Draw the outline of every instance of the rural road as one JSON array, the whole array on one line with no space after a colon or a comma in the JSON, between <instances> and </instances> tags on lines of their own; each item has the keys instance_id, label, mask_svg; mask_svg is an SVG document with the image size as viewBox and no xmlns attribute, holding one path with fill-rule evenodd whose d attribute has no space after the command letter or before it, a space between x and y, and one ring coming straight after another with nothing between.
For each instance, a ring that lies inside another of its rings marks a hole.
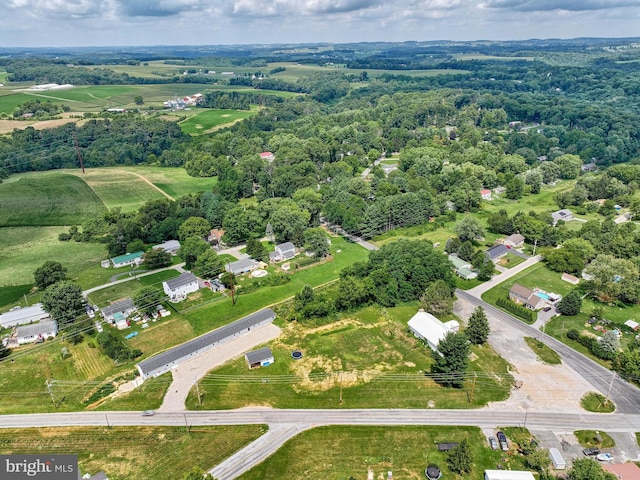
<instances>
[{"instance_id":1,"label":"rural road","mask_svg":"<svg viewBox=\"0 0 640 480\"><path fill-rule=\"evenodd\" d=\"M181 268L185 266L185 262L167 267L146 272L137 274L134 276L129 277L119 280L114 281L91 288L86 290L81 293L85 296L96 291L116 285L134 280L138 279L137 278L155 274L162 271L174 269L180 271Z\"/></svg>"},{"instance_id":2,"label":"rural road","mask_svg":"<svg viewBox=\"0 0 640 480\"><path fill-rule=\"evenodd\" d=\"M497 275L495 275L489 280L467 291L469 293L475 297L480 298L482 294L517 274L541 261L542 257L541 255L536 255L513 267Z\"/></svg>"}]
</instances>

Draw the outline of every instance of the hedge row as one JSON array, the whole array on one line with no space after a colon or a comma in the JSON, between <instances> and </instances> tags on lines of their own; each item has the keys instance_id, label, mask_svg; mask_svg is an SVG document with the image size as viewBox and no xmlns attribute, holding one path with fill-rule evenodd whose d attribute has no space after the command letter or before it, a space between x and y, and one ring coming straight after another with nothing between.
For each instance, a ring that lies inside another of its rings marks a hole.
<instances>
[{"instance_id":1,"label":"hedge row","mask_svg":"<svg viewBox=\"0 0 640 480\"><path fill-rule=\"evenodd\" d=\"M585 335L581 335L578 330L574 329L570 329L566 334L567 338L574 340L586 347L590 350L592 354L601 359L613 361L616 357L616 353L603 349L598 340L594 337Z\"/></svg>"},{"instance_id":2,"label":"hedge row","mask_svg":"<svg viewBox=\"0 0 640 480\"><path fill-rule=\"evenodd\" d=\"M533 323L535 320L535 312L528 309L515 303L509 299L503 298L498 298L496 302L498 306L503 308L526 321Z\"/></svg>"}]
</instances>

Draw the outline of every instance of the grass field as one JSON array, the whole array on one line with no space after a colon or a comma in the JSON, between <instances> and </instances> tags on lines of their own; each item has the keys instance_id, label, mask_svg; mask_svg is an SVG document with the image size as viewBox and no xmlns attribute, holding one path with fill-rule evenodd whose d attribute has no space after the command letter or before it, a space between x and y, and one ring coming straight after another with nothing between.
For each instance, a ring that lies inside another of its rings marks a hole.
<instances>
[{"instance_id":1,"label":"grass field","mask_svg":"<svg viewBox=\"0 0 640 480\"><path fill-rule=\"evenodd\" d=\"M529 337L524 337L525 341L527 344L536 355L539 361L547 364L554 365L561 364L561 359L557 353L552 349L536 339Z\"/></svg>"},{"instance_id":2,"label":"grass field","mask_svg":"<svg viewBox=\"0 0 640 480\"><path fill-rule=\"evenodd\" d=\"M114 301L131 296L144 286L154 285L161 288L163 281L179 276L181 274L176 270L165 270L154 274L142 276L135 279L98 290L88 295L90 302L101 306L109 305L109 301ZM109 269L112 273L118 271L114 269Z\"/></svg>"},{"instance_id":3,"label":"grass field","mask_svg":"<svg viewBox=\"0 0 640 480\"><path fill-rule=\"evenodd\" d=\"M505 455L502 451L490 449L480 429L472 427L442 427L420 426L383 427L351 426L331 426L317 428L303 432L288 442L269 458L248 472L240 476L239 480L281 479L294 480L304 480L312 478L349 479L366 479L368 469L373 470L375 479L387 478L387 472L392 470L394 479L423 479L425 468L432 463L438 466L446 479L459 478L478 480L484 479L484 469L495 469L500 462L505 469L522 470L523 464L520 455ZM449 470L446 463L446 453L438 451L436 443L441 442L461 441L466 438L470 446L473 457L473 470L462 478Z\"/></svg>"},{"instance_id":4,"label":"grass field","mask_svg":"<svg viewBox=\"0 0 640 480\"><path fill-rule=\"evenodd\" d=\"M473 382L471 373L463 389L444 388L425 376L433 362L431 352L407 331L406 323L417 310L416 304L392 308L368 307L342 317L337 321L317 328L296 323L289 324L282 335L270 345L274 353L275 363L267 368L248 371L244 358L237 359L209 373L200 383L203 409L226 409L254 405L267 405L276 408L424 408L432 401L437 408L461 408L478 407L508 397L511 383L507 364L487 346L474 347L470 371L478 373L473 398L469 397ZM192 410L199 406L193 391L186 403ZM297 348L302 349L304 356L299 360L293 360L290 353ZM258 395L255 386L260 386Z\"/></svg>"},{"instance_id":5,"label":"grass field","mask_svg":"<svg viewBox=\"0 0 640 480\"><path fill-rule=\"evenodd\" d=\"M106 207L97 194L81 179L72 175L56 173L43 173L37 176L31 175L25 176L0 184L0 227L13 226L54 226L79 224L96 216L106 212Z\"/></svg>"},{"instance_id":6,"label":"grass field","mask_svg":"<svg viewBox=\"0 0 640 480\"><path fill-rule=\"evenodd\" d=\"M206 471L266 432L266 427L259 425L191 428L189 433L185 427L115 427L109 428L105 427L85 427L26 429L1 429L0 434L1 453L6 454L63 454L71 453L78 454L80 471L94 474L103 469L111 480L139 480L180 479L195 466Z\"/></svg>"},{"instance_id":7,"label":"grass field","mask_svg":"<svg viewBox=\"0 0 640 480\"><path fill-rule=\"evenodd\" d=\"M232 110L206 109L199 112L183 121L179 122L182 131L190 135L200 135L210 133L217 128L235 123L243 119L251 117L257 113L257 109L247 110Z\"/></svg>"},{"instance_id":8,"label":"grass field","mask_svg":"<svg viewBox=\"0 0 640 480\"><path fill-rule=\"evenodd\" d=\"M160 407L167 389L172 381L172 375L170 371L160 376L151 378L147 380L139 387L130 392L106 399L95 409L105 411L123 411L154 410Z\"/></svg>"}]
</instances>

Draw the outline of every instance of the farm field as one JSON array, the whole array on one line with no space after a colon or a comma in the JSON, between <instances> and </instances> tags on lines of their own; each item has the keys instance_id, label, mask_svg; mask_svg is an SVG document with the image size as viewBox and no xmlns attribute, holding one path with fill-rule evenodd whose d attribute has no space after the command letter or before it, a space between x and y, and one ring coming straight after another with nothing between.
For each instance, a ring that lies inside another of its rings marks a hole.
<instances>
[{"instance_id":1,"label":"farm field","mask_svg":"<svg viewBox=\"0 0 640 480\"><path fill-rule=\"evenodd\" d=\"M319 326L294 323L288 324L282 336L270 343L276 362L268 367L249 371L243 358L236 359L209 373L198 385L203 394L202 409L229 409L252 405L262 405L278 408L426 408L430 402L437 408L459 408L480 407L491 401L503 400L509 395L512 378L508 372L508 365L488 346L472 347L474 360L470 364L469 370L479 375L471 401L469 395L473 374L462 389L444 388L425 375L433 363L431 351L407 331L406 323L417 310L417 304L385 309L374 305L343 316L338 320ZM197 409L199 404L193 390L187 400L188 408ZM295 348L303 351L303 359L293 360L290 354ZM259 395L256 395L256 384L260 385Z\"/></svg>"},{"instance_id":2,"label":"farm field","mask_svg":"<svg viewBox=\"0 0 640 480\"><path fill-rule=\"evenodd\" d=\"M368 469L373 470L374 478L387 478L387 472L392 470L394 478L411 479L425 478L424 471L429 464L437 464L441 470L444 478L462 478L447 469L446 452L439 452L435 443L467 440L473 454L473 470L463 478L478 480L484 479L484 469L495 469L500 462L507 469L520 470L524 466L519 455L506 455L498 450L491 450L480 429L473 427L443 427L421 426L382 427L372 426L327 426L305 431L283 445L276 453L259 465L239 477L240 480L284 479L293 480L305 480L309 478L356 479L366 479Z\"/></svg>"},{"instance_id":3,"label":"farm field","mask_svg":"<svg viewBox=\"0 0 640 480\"><path fill-rule=\"evenodd\" d=\"M200 110L194 115L178 123L183 132L193 136L210 133L222 127L231 125L243 119L251 117L257 113L257 109L253 108L250 110L235 110L213 109Z\"/></svg>"},{"instance_id":4,"label":"farm field","mask_svg":"<svg viewBox=\"0 0 640 480\"><path fill-rule=\"evenodd\" d=\"M267 431L267 427L259 425L244 426L196 427L187 432L185 427L85 427L26 429L3 429L0 433L3 454L36 454L45 451L53 455L72 452L78 454L80 470L94 474L103 469L111 480L125 480L180 479L195 466L206 471ZM205 445L212 448L201 448Z\"/></svg>"},{"instance_id":5,"label":"farm field","mask_svg":"<svg viewBox=\"0 0 640 480\"><path fill-rule=\"evenodd\" d=\"M39 175L14 176L0 185L0 227L13 226L55 226L79 224L107 211L105 205L96 193L81 179L73 175L50 172L43 172Z\"/></svg>"}]
</instances>

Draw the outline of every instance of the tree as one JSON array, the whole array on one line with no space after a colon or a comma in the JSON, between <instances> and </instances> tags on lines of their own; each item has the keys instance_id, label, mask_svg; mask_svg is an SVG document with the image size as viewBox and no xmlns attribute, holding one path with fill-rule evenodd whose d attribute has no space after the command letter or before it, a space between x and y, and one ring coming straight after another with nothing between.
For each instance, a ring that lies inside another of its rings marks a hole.
<instances>
[{"instance_id":1,"label":"tree","mask_svg":"<svg viewBox=\"0 0 640 480\"><path fill-rule=\"evenodd\" d=\"M67 269L58 262L54 261L48 261L34 271L34 277L36 286L42 290L55 283L66 279Z\"/></svg>"},{"instance_id":2,"label":"tree","mask_svg":"<svg viewBox=\"0 0 640 480\"><path fill-rule=\"evenodd\" d=\"M178 250L178 255L185 261L187 269L191 269L198 256L211 248L201 237L191 237L183 241L179 251Z\"/></svg>"},{"instance_id":3,"label":"tree","mask_svg":"<svg viewBox=\"0 0 640 480\"><path fill-rule=\"evenodd\" d=\"M465 333L471 343L479 345L486 343L490 330L489 324L484 309L479 305L473 312L469 319L467 328Z\"/></svg>"},{"instance_id":4,"label":"tree","mask_svg":"<svg viewBox=\"0 0 640 480\"><path fill-rule=\"evenodd\" d=\"M443 280L437 280L427 287L420 299L422 305L425 310L435 316L440 316L449 314L452 312L454 300L453 291L450 285Z\"/></svg>"},{"instance_id":5,"label":"tree","mask_svg":"<svg viewBox=\"0 0 640 480\"><path fill-rule=\"evenodd\" d=\"M221 259L213 249L209 248L208 249L199 254L193 264L193 270L195 274L203 278L212 278L224 271L224 266Z\"/></svg>"},{"instance_id":6,"label":"tree","mask_svg":"<svg viewBox=\"0 0 640 480\"><path fill-rule=\"evenodd\" d=\"M455 447L448 452L446 460L448 468L454 472L460 474L468 473L471 471L473 464L473 454L466 438L465 438Z\"/></svg>"},{"instance_id":7,"label":"tree","mask_svg":"<svg viewBox=\"0 0 640 480\"><path fill-rule=\"evenodd\" d=\"M271 223L267 223L266 227L265 228L265 235L270 242L274 243L275 239L273 227Z\"/></svg>"},{"instance_id":8,"label":"tree","mask_svg":"<svg viewBox=\"0 0 640 480\"><path fill-rule=\"evenodd\" d=\"M6 358L6 357L10 355L11 351L11 350L7 348L0 342L0 359Z\"/></svg>"},{"instance_id":9,"label":"tree","mask_svg":"<svg viewBox=\"0 0 640 480\"><path fill-rule=\"evenodd\" d=\"M569 154L565 154L560 156L553 161L556 163L559 169L559 176L564 179L572 179L577 178L580 173L582 165L582 161L580 157L576 155Z\"/></svg>"},{"instance_id":10,"label":"tree","mask_svg":"<svg viewBox=\"0 0 640 480\"><path fill-rule=\"evenodd\" d=\"M526 465L530 468L540 472L546 471L548 469L550 462L549 451L546 449L538 449L525 456L524 460Z\"/></svg>"},{"instance_id":11,"label":"tree","mask_svg":"<svg viewBox=\"0 0 640 480\"><path fill-rule=\"evenodd\" d=\"M470 241L476 240L484 237L485 233L484 229L476 218L469 215L465 215L463 219L455 225L454 230L458 236L461 242Z\"/></svg>"},{"instance_id":12,"label":"tree","mask_svg":"<svg viewBox=\"0 0 640 480\"><path fill-rule=\"evenodd\" d=\"M446 242L444 250L445 250L445 252L450 254L454 253L458 253L462 243L458 237L450 237Z\"/></svg>"},{"instance_id":13,"label":"tree","mask_svg":"<svg viewBox=\"0 0 640 480\"><path fill-rule=\"evenodd\" d=\"M182 480L216 480L210 473L205 474L202 470L197 467L193 467L187 474L185 474Z\"/></svg>"},{"instance_id":14,"label":"tree","mask_svg":"<svg viewBox=\"0 0 640 480\"><path fill-rule=\"evenodd\" d=\"M611 255L605 254L600 254L585 268L585 272L592 276L592 280L585 282L587 290L604 302L610 302L615 299L632 299L637 296L638 280L638 270L631 261L624 259L616 258Z\"/></svg>"},{"instance_id":15,"label":"tree","mask_svg":"<svg viewBox=\"0 0 640 480\"><path fill-rule=\"evenodd\" d=\"M640 349L630 349L619 352L614 361L614 369L622 376L626 378L631 378L637 381L637 378L640 377Z\"/></svg>"},{"instance_id":16,"label":"tree","mask_svg":"<svg viewBox=\"0 0 640 480\"><path fill-rule=\"evenodd\" d=\"M211 225L207 219L200 217L188 217L179 228L178 233L180 240L184 241L185 240L192 237L205 238L210 233Z\"/></svg>"},{"instance_id":17,"label":"tree","mask_svg":"<svg viewBox=\"0 0 640 480\"><path fill-rule=\"evenodd\" d=\"M149 251L144 253L142 258L145 265L146 266L151 269L165 267L171 265L172 261L172 255L168 252L160 248L154 248Z\"/></svg>"},{"instance_id":18,"label":"tree","mask_svg":"<svg viewBox=\"0 0 640 480\"><path fill-rule=\"evenodd\" d=\"M43 292L41 302L44 310L48 312L53 319L57 320L59 328L62 330L70 326L75 322L76 318L84 312L84 301L81 287L69 280L63 280L52 285Z\"/></svg>"},{"instance_id":19,"label":"tree","mask_svg":"<svg viewBox=\"0 0 640 480\"><path fill-rule=\"evenodd\" d=\"M616 480L617 477L614 474L604 471L601 465L595 460L588 458L583 458L574 460L571 468L569 469L567 478L570 480Z\"/></svg>"},{"instance_id":20,"label":"tree","mask_svg":"<svg viewBox=\"0 0 640 480\"><path fill-rule=\"evenodd\" d=\"M319 258L323 258L329 255L329 240L325 231L320 228L310 228L304 231L305 248L310 251L314 252L314 255Z\"/></svg>"},{"instance_id":21,"label":"tree","mask_svg":"<svg viewBox=\"0 0 640 480\"><path fill-rule=\"evenodd\" d=\"M431 352L435 362L432 366L432 372L438 374L434 379L440 384L457 388L462 388L464 381L464 377L468 364L468 358L470 350L468 339L465 334L449 332L444 339L440 341L437 347L437 351Z\"/></svg>"},{"instance_id":22,"label":"tree","mask_svg":"<svg viewBox=\"0 0 640 480\"><path fill-rule=\"evenodd\" d=\"M469 262L471 261L474 255L475 251L472 243L468 240L463 242L460 247L457 253L458 257Z\"/></svg>"},{"instance_id":23,"label":"tree","mask_svg":"<svg viewBox=\"0 0 640 480\"><path fill-rule=\"evenodd\" d=\"M142 105L144 104L144 100L142 96L139 95L134 97L134 103L137 105Z\"/></svg>"},{"instance_id":24,"label":"tree","mask_svg":"<svg viewBox=\"0 0 640 480\"><path fill-rule=\"evenodd\" d=\"M558 303L557 308L560 313L567 316L574 316L578 314L580 310L582 304L582 300L581 296L577 290L573 290L568 294Z\"/></svg>"},{"instance_id":25,"label":"tree","mask_svg":"<svg viewBox=\"0 0 640 480\"><path fill-rule=\"evenodd\" d=\"M516 200L522 197L524 193L524 187L525 183L521 178L516 176L506 183L505 187L506 189L505 196L509 199Z\"/></svg>"},{"instance_id":26,"label":"tree","mask_svg":"<svg viewBox=\"0 0 640 480\"><path fill-rule=\"evenodd\" d=\"M615 331L610 330L606 332L600 337L599 344L600 348L606 352L612 354L617 354L620 348L620 339Z\"/></svg>"},{"instance_id":27,"label":"tree","mask_svg":"<svg viewBox=\"0 0 640 480\"><path fill-rule=\"evenodd\" d=\"M268 253L266 249L262 243L257 239L249 238L246 243L246 253L252 258L256 260L263 261L268 261L269 257Z\"/></svg>"},{"instance_id":28,"label":"tree","mask_svg":"<svg viewBox=\"0 0 640 480\"><path fill-rule=\"evenodd\" d=\"M164 297L164 293L155 286L150 285L141 288L133 295L132 299L135 306L138 311L144 314L150 315L158 310L156 309L161 303Z\"/></svg>"}]
</instances>

